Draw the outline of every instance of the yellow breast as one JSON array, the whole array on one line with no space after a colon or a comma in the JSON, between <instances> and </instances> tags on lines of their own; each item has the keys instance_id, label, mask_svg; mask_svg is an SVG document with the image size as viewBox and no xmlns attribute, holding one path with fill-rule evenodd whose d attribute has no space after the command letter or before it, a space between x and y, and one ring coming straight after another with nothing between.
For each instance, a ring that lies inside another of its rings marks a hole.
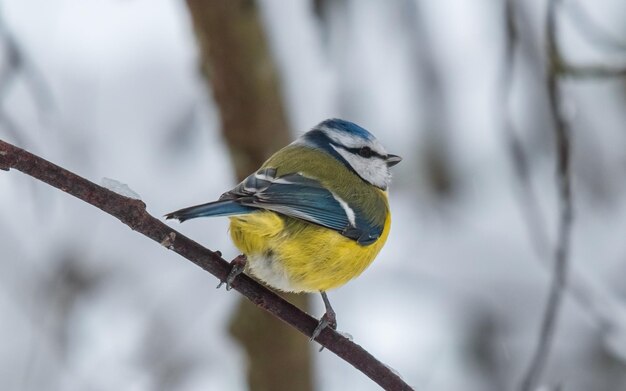
<instances>
[{"instance_id":1,"label":"yellow breast","mask_svg":"<svg viewBox=\"0 0 626 391\"><path fill-rule=\"evenodd\" d=\"M260 211L244 215L231 217L230 231L233 242L248 258L248 271L272 287L285 291L300 292L324 291L338 287L359 275L368 267L384 245L389 234L390 218L388 213L380 239L371 245L363 246L330 229L287 217L268 211Z\"/></svg>"}]
</instances>

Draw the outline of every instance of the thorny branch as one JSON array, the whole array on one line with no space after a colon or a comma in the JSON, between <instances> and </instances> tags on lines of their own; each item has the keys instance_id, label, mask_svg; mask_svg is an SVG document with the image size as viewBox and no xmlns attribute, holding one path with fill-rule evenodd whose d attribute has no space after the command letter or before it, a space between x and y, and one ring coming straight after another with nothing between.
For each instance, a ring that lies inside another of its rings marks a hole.
<instances>
[{"instance_id":1,"label":"thorny branch","mask_svg":"<svg viewBox=\"0 0 626 391\"><path fill-rule=\"evenodd\" d=\"M558 189L560 208L559 212L557 242L554 251L554 267L550 291L540 330L539 338L535 352L520 387L522 391L533 391L542 375L551 347L557 323L559 310L567 280L568 262L573 214L570 173L570 131L569 126L561 112L561 103L558 66L562 57L556 39L556 11L559 0L550 0L548 6L546 28L546 34L549 65L546 82L550 107L554 123L553 127L555 135Z\"/></svg>"},{"instance_id":2,"label":"thorny branch","mask_svg":"<svg viewBox=\"0 0 626 391\"><path fill-rule=\"evenodd\" d=\"M126 197L113 192L41 158L4 141L0 140L0 169L7 170L13 168L55 187L92 205L115 217L132 229L148 237L189 260L222 281L226 279L231 267L218 253L211 251L176 231L148 213L145 205L142 201ZM385 389L390 390L413 390L399 376L360 346L333 330L326 328L321 332L316 341L356 368ZM310 337L317 324L317 320L286 301L248 276L242 274L232 283L232 287L258 306L284 321L305 335Z\"/></svg>"}]
</instances>

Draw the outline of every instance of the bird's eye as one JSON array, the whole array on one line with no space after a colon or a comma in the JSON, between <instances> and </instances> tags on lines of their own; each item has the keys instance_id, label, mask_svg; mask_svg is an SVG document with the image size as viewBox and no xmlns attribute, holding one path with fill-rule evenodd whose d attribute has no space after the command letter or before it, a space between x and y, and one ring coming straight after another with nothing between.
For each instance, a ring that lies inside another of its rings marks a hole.
<instances>
[{"instance_id":1,"label":"bird's eye","mask_svg":"<svg viewBox=\"0 0 626 391\"><path fill-rule=\"evenodd\" d=\"M372 156L373 154L373 152L370 147L369 147L366 146L359 149L358 154L363 157L368 158Z\"/></svg>"}]
</instances>

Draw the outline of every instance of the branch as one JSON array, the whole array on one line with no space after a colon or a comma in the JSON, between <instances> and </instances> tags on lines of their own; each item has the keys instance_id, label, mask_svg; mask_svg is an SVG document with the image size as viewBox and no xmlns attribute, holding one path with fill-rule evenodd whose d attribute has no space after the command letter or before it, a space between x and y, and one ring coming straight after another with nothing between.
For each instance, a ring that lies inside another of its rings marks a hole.
<instances>
[{"instance_id":1,"label":"branch","mask_svg":"<svg viewBox=\"0 0 626 391\"><path fill-rule=\"evenodd\" d=\"M510 153L511 161L518 184L518 201L523 211L522 215L525 220L525 225L532 245L540 258L544 259L549 245L545 228L545 223L531 180L531 167L522 142L518 136L511 115L509 106L516 63L515 50L519 43L520 37L516 21L516 11L514 0L505 0L504 18L505 42L504 54L499 92L497 96L497 104L501 106L501 121L506 143Z\"/></svg>"},{"instance_id":2,"label":"branch","mask_svg":"<svg viewBox=\"0 0 626 391\"><path fill-rule=\"evenodd\" d=\"M0 169L7 171L13 168L61 190L90 204L115 217L134 230L172 250L224 282L232 267L215 252L211 251L176 231L148 213L145 204L141 201L123 196L95 184L73 173L13 145L0 140ZM324 347L333 352L387 390L413 390L399 376L361 347L333 330L325 328L316 340ZM232 287L258 306L284 321L305 335L310 337L317 324L317 320L303 312L251 278L242 274L233 281Z\"/></svg>"},{"instance_id":3,"label":"branch","mask_svg":"<svg viewBox=\"0 0 626 391\"><path fill-rule=\"evenodd\" d=\"M516 192L529 237L537 258L545 267L552 267L553 258L545 223L541 209L532 185L529 160L525 152L521 141L517 135L510 114L509 104L515 67L515 49L529 42L522 39L516 18L523 9L514 8L514 0L505 0L504 30L506 38L499 92L497 99L497 104L502 105L501 118L505 140L510 151L510 155L519 191ZM571 296L593 320L607 344L616 343L611 341L623 339L624 329L623 315L626 311L619 301L596 280L575 270L570 270L566 290ZM565 72L559 72L562 77L570 77Z\"/></svg>"},{"instance_id":4,"label":"branch","mask_svg":"<svg viewBox=\"0 0 626 391\"><path fill-rule=\"evenodd\" d=\"M569 13L570 17L574 20L575 26L581 30L592 42L594 46L622 52L626 51L626 42L617 39L602 29L593 19L579 1L568 1L563 4L563 10ZM555 71L563 75L576 79L593 79L616 78L626 77L626 66L610 66L590 64L591 65L572 65L565 62L560 54L552 59L557 60Z\"/></svg>"},{"instance_id":5,"label":"branch","mask_svg":"<svg viewBox=\"0 0 626 391\"><path fill-rule=\"evenodd\" d=\"M592 79L615 78L626 77L626 67L611 67L599 65L569 65L562 64L557 71L558 73L571 78L578 79Z\"/></svg>"},{"instance_id":6,"label":"branch","mask_svg":"<svg viewBox=\"0 0 626 391\"><path fill-rule=\"evenodd\" d=\"M562 59L556 39L556 9L558 0L550 0L548 4L546 31L549 67L546 81L551 111L553 115L557 162L557 179L560 208L559 214L557 243L554 252L555 261L550 292L542 322L537 346L529 367L520 387L521 391L530 391L534 390L541 376L547 360L553 340L558 318L558 313L566 284L573 212L572 202L570 172L570 148L569 127L561 112L558 65Z\"/></svg>"}]
</instances>

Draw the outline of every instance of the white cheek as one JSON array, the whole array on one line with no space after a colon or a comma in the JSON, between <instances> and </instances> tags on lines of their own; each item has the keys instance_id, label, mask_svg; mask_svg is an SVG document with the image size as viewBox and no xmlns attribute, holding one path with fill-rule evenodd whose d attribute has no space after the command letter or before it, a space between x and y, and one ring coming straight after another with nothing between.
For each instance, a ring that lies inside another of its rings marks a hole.
<instances>
[{"instance_id":1,"label":"white cheek","mask_svg":"<svg viewBox=\"0 0 626 391\"><path fill-rule=\"evenodd\" d=\"M354 154L331 144L334 149L345 159L359 176L366 181L380 188L385 189L388 187L391 176L387 165L382 159L374 158L365 158Z\"/></svg>"}]
</instances>

